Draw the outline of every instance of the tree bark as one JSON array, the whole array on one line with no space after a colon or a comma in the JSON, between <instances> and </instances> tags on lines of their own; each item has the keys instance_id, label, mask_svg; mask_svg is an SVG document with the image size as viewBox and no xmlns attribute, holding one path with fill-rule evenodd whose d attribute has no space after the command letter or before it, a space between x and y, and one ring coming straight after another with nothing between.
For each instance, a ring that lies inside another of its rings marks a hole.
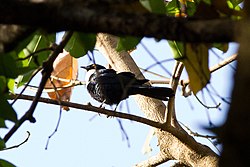
<instances>
[{"instance_id":1,"label":"tree bark","mask_svg":"<svg viewBox=\"0 0 250 167\"><path fill-rule=\"evenodd\" d=\"M72 30L90 33L104 32L116 35L128 35L140 37L154 37L160 39L165 39L189 42L229 42L235 40L234 33L234 29L237 29L238 21L233 21L230 19L224 19L204 20L192 18L177 18L164 15L149 13L141 13L136 10L132 12L125 12L131 10L129 6L122 10L113 4L97 3L95 4L93 0L77 1L70 1L58 0L54 1L50 0L41 0L40 2L26 1L12 1L0 0L0 24L13 24L26 25L39 28L43 28L49 31L59 31Z\"/></svg>"},{"instance_id":2,"label":"tree bark","mask_svg":"<svg viewBox=\"0 0 250 167\"><path fill-rule=\"evenodd\" d=\"M183 140L188 141L184 144L174 136L171 133L158 130L156 130L156 134L158 139L159 145L161 152L161 156L165 155L166 158L160 158L165 159L171 159L178 160L183 163L189 166L213 166L213 167L218 165L218 156L209 148L197 142L182 129L178 129L179 133L183 133ZM143 77L138 67L129 54L124 51L120 52L116 52L117 38L113 36L105 34L99 34L97 38L97 47L104 55L112 67L118 71L130 71L134 73L141 78ZM166 109L164 103L158 100L138 95L134 97L143 113L145 114L147 118L159 122L163 122Z\"/></svg>"},{"instance_id":3,"label":"tree bark","mask_svg":"<svg viewBox=\"0 0 250 167\"><path fill-rule=\"evenodd\" d=\"M219 132L221 136L223 145L223 150L220 162L220 166L230 167L231 166L249 166L250 144L249 146L250 136L250 111L249 107L250 87L250 72L249 68L250 64L250 54L249 50L250 42L250 1L244 1L245 8L247 12L248 17L244 20L244 24L239 32L239 38L240 46L238 59L237 66L237 70L234 77L234 87L232 95L232 101L228 115L225 123Z\"/></svg>"}]
</instances>

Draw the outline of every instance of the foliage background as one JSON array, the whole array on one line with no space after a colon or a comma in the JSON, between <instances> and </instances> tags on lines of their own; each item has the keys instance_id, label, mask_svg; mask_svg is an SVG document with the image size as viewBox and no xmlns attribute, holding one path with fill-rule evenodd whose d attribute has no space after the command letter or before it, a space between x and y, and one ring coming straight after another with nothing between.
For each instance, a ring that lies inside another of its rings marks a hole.
<instances>
[{"instance_id":1,"label":"foliage background","mask_svg":"<svg viewBox=\"0 0 250 167\"><path fill-rule=\"evenodd\" d=\"M0 153L0 157L9 161L18 166L23 166L30 167L35 165L36 167L49 166L131 166L155 154L159 151L157 145L157 139L154 137L150 143L153 149L148 155L142 155L142 148L149 131L149 127L138 123L125 120L121 120L129 138L130 148L127 144L127 141L122 139L122 135L117 118L106 118L106 116L96 116L91 122L90 119L96 114L89 112L78 110L72 108L67 112L63 112L61 122L57 133L51 138L48 150L44 150L48 136L54 131L58 119L59 111L59 107L57 106L40 103L37 107L34 117L38 120L34 125L27 122L19 129L9 141L7 146L15 145L23 141L26 137L26 131L30 131L31 135L28 142L16 149L8 150ZM187 99L180 95L180 89L176 97L176 104L177 118L183 123L195 132L206 134L212 133L204 128L209 126L208 119L206 112L208 112L214 125L220 125L224 120L229 106L224 103L221 106L222 110L212 109L208 111L198 103L196 99L192 96ZM222 97L229 97L233 81L232 78L234 71L229 65L212 74L211 83ZM142 42L159 60L172 59L172 53L165 39L157 42L153 39L145 38ZM99 104L90 98L86 90L85 86L76 86L73 91L71 102L82 104L90 103L98 106ZM139 43L137 50L131 54L140 67L147 67L153 64L152 58ZM20 100L13 106L18 112L19 118L26 112L30 105L29 101ZM130 113L143 116L132 97L128 99ZM237 47L237 44L231 44L228 52L222 55L222 52L216 50L217 54L224 58L232 55ZM94 51L95 61L100 64L105 65L106 61L98 51ZM215 55L210 52L210 65L216 64L220 61ZM86 65L92 62L85 56L79 59L79 65ZM211 147L214 151L218 152L207 139L195 138L199 141ZM167 73L158 66L149 70L165 75ZM171 72L174 60L163 64ZM124 101L117 110L121 111L128 112ZM33 85L38 85L41 76L38 75L31 83ZM80 69L79 74L79 80L84 80L85 72ZM214 105L207 93L205 95L207 103ZM146 77L152 79L160 79L149 74L145 73ZM2 130L1 135L6 133L9 130ZM218 103L222 100L217 98L213 95ZM182 78L187 78L186 72ZM30 94L35 94L31 91L26 92ZM7 123L10 128L12 123ZM46 92L42 96L47 97Z\"/></svg>"}]
</instances>

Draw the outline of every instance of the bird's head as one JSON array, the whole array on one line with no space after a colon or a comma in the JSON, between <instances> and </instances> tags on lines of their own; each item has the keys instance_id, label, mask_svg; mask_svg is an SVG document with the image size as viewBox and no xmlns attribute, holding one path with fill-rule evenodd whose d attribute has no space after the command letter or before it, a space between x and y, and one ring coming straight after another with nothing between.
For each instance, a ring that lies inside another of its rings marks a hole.
<instances>
[{"instance_id":1,"label":"bird's head","mask_svg":"<svg viewBox=\"0 0 250 167\"><path fill-rule=\"evenodd\" d=\"M89 83L92 78L93 74L97 72L97 71L102 69L106 69L105 67L97 64L93 64L86 66L82 66L80 67L84 69L88 71L87 72L85 76L85 79L86 85Z\"/></svg>"},{"instance_id":2,"label":"bird's head","mask_svg":"<svg viewBox=\"0 0 250 167\"><path fill-rule=\"evenodd\" d=\"M93 70L107 69L105 67L98 64L92 64L87 66L82 66L80 67L88 71Z\"/></svg>"}]
</instances>

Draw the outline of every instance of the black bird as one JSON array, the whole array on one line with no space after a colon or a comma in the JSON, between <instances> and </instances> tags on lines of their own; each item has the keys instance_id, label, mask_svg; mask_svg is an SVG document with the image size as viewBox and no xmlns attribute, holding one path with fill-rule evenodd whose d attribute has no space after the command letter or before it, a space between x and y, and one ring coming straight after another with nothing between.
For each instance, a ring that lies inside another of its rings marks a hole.
<instances>
[{"instance_id":1,"label":"black bird","mask_svg":"<svg viewBox=\"0 0 250 167\"><path fill-rule=\"evenodd\" d=\"M127 98L131 95L139 94L153 98L166 101L170 97L174 96L174 92L171 88L159 87L155 87L144 84L150 80L144 79L137 79L133 73L129 72L122 72L118 73L112 69L107 69L100 65L96 64L92 64L85 67L84 66L80 67L87 70L86 77L85 77L87 89L91 96L96 100L102 103L107 103L105 104L111 105L115 104L117 105L123 100Z\"/></svg>"}]
</instances>

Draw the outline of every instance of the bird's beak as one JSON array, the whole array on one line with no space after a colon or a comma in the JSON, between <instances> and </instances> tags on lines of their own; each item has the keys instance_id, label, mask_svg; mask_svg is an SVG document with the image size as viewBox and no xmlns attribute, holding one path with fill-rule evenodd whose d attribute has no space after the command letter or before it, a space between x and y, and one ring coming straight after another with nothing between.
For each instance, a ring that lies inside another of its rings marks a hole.
<instances>
[{"instance_id":1,"label":"bird's beak","mask_svg":"<svg viewBox=\"0 0 250 167\"><path fill-rule=\"evenodd\" d=\"M84 66L79 67L82 68L86 70L88 69L86 68L88 67Z\"/></svg>"}]
</instances>

